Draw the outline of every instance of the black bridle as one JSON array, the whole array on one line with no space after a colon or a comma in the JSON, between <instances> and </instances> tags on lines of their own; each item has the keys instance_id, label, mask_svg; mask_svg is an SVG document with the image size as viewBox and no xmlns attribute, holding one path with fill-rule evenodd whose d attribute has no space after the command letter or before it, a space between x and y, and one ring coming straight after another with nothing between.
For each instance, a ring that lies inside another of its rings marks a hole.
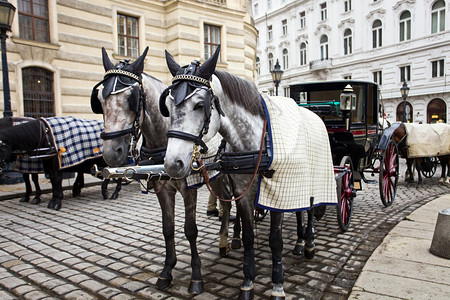
<instances>
[{"instance_id":1,"label":"black bridle","mask_svg":"<svg viewBox=\"0 0 450 300\"><path fill-rule=\"evenodd\" d=\"M172 85L167 88L162 94L160 98L160 108L162 115L168 117L169 113L164 101L168 95L175 101L175 105L178 105L186 99L174 99L171 93L171 91L178 87L181 83L185 82L191 87L195 89L199 88L205 90L210 95L206 97L204 108L205 120L202 128L198 136L181 131L174 130L170 130L166 133L168 138L176 138L194 142L194 145L201 147L200 153L205 153L209 150L206 144L202 139L208 132L214 102L220 115L225 116L221 108L218 97L214 93L211 83L207 80L198 76L182 74L180 75L176 75L172 80Z\"/></svg>"}]
</instances>

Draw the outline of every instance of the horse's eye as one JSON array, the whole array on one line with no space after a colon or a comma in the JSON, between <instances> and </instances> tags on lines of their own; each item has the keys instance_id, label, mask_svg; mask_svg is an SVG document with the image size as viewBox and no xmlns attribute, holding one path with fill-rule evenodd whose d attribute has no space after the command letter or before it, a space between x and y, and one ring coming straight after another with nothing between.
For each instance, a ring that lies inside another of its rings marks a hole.
<instances>
[{"instance_id":1,"label":"horse's eye","mask_svg":"<svg viewBox=\"0 0 450 300\"><path fill-rule=\"evenodd\" d=\"M203 108L204 106L204 102L199 102L195 105L194 110L204 109Z\"/></svg>"}]
</instances>

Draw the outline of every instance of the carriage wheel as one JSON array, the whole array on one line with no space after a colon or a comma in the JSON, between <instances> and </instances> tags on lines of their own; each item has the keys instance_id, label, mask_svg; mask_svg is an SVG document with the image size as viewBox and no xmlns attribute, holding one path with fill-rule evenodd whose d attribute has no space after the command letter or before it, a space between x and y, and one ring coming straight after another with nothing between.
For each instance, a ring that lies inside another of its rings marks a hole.
<instances>
[{"instance_id":1,"label":"carriage wheel","mask_svg":"<svg viewBox=\"0 0 450 300\"><path fill-rule=\"evenodd\" d=\"M383 204L387 207L391 205L394 202L398 182L399 174L399 159L397 146L395 142L391 140L382 155L379 173L379 185L381 200Z\"/></svg>"},{"instance_id":2,"label":"carriage wheel","mask_svg":"<svg viewBox=\"0 0 450 300\"><path fill-rule=\"evenodd\" d=\"M353 168L351 158L348 156L344 156L341 161L340 167L347 167L348 171L343 174L337 181L337 195L338 199L337 212L337 217L339 226L343 232L347 231L350 223L353 204L353 199L356 193L354 187Z\"/></svg>"},{"instance_id":3,"label":"carriage wheel","mask_svg":"<svg viewBox=\"0 0 450 300\"><path fill-rule=\"evenodd\" d=\"M424 177L429 178L433 177L436 172L438 162L438 158L434 156L435 157L426 158L422 158L421 165L421 172Z\"/></svg>"}]
</instances>

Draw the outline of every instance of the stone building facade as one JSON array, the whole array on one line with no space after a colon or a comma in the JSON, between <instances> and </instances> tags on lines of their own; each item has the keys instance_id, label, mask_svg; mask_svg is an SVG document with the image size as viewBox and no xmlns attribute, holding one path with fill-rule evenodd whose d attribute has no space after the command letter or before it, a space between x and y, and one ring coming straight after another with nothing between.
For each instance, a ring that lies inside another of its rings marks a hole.
<instances>
[{"instance_id":1,"label":"stone building facade","mask_svg":"<svg viewBox=\"0 0 450 300\"><path fill-rule=\"evenodd\" d=\"M450 1L446 0L277 0L251 0L251 9L259 35L256 61L258 73L257 80L259 88L268 90L273 93L274 89L270 72L278 58L284 74L279 89L281 94L289 95L289 86L304 82L341 79L373 81L378 82L385 108L386 117L390 122L401 121L403 113L403 100L399 91L405 79L410 90L407 99L407 121L412 122L432 123L437 122L450 123L450 85L448 84L450 64Z\"/></svg>"},{"instance_id":2,"label":"stone building facade","mask_svg":"<svg viewBox=\"0 0 450 300\"><path fill-rule=\"evenodd\" d=\"M217 68L254 81L254 64L257 33L247 8L248 4L247 0L103 0L96 1L81 0L9 0L16 8L15 18L6 45L13 116L74 116L92 119L101 117L92 113L90 107L90 95L93 86L103 78L104 72L101 56L101 47L104 47L114 63L122 59L134 59L142 53L146 46L150 48L146 58L144 71L166 83L170 83L171 77L165 62L164 50L168 50L180 64L187 64L196 59L205 60L218 43L222 44L220 61ZM0 112L3 113L3 91L0 91Z\"/></svg>"}]
</instances>

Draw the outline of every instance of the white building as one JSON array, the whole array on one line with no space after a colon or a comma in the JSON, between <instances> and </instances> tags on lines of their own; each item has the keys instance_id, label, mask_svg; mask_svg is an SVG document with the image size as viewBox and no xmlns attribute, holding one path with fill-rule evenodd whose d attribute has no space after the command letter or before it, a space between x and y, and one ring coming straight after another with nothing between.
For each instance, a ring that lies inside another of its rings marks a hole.
<instances>
[{"instance_id":1,"label":"white building","mask_svg":"<svg viewBox=\"0 0 450 300\"><path fill-rule=\"evenodd\" d=\"M374 81L379 84L387 119L392 122L402 121L403 105L400 89L405 79L410 89L407 99L407 119L411 122L443 122L450 123L450 85L446 82L449 75L450 39L449 1L439 0L270 0L251 0L251 7L256 27L259 32L256 61L258 74L257 83L259 88L273 93L274 87L270 72L278 59L284 73L279 89L279 94L289 96L289 86L309 81L344 79Z\"/></svg>"}]
</instances>

